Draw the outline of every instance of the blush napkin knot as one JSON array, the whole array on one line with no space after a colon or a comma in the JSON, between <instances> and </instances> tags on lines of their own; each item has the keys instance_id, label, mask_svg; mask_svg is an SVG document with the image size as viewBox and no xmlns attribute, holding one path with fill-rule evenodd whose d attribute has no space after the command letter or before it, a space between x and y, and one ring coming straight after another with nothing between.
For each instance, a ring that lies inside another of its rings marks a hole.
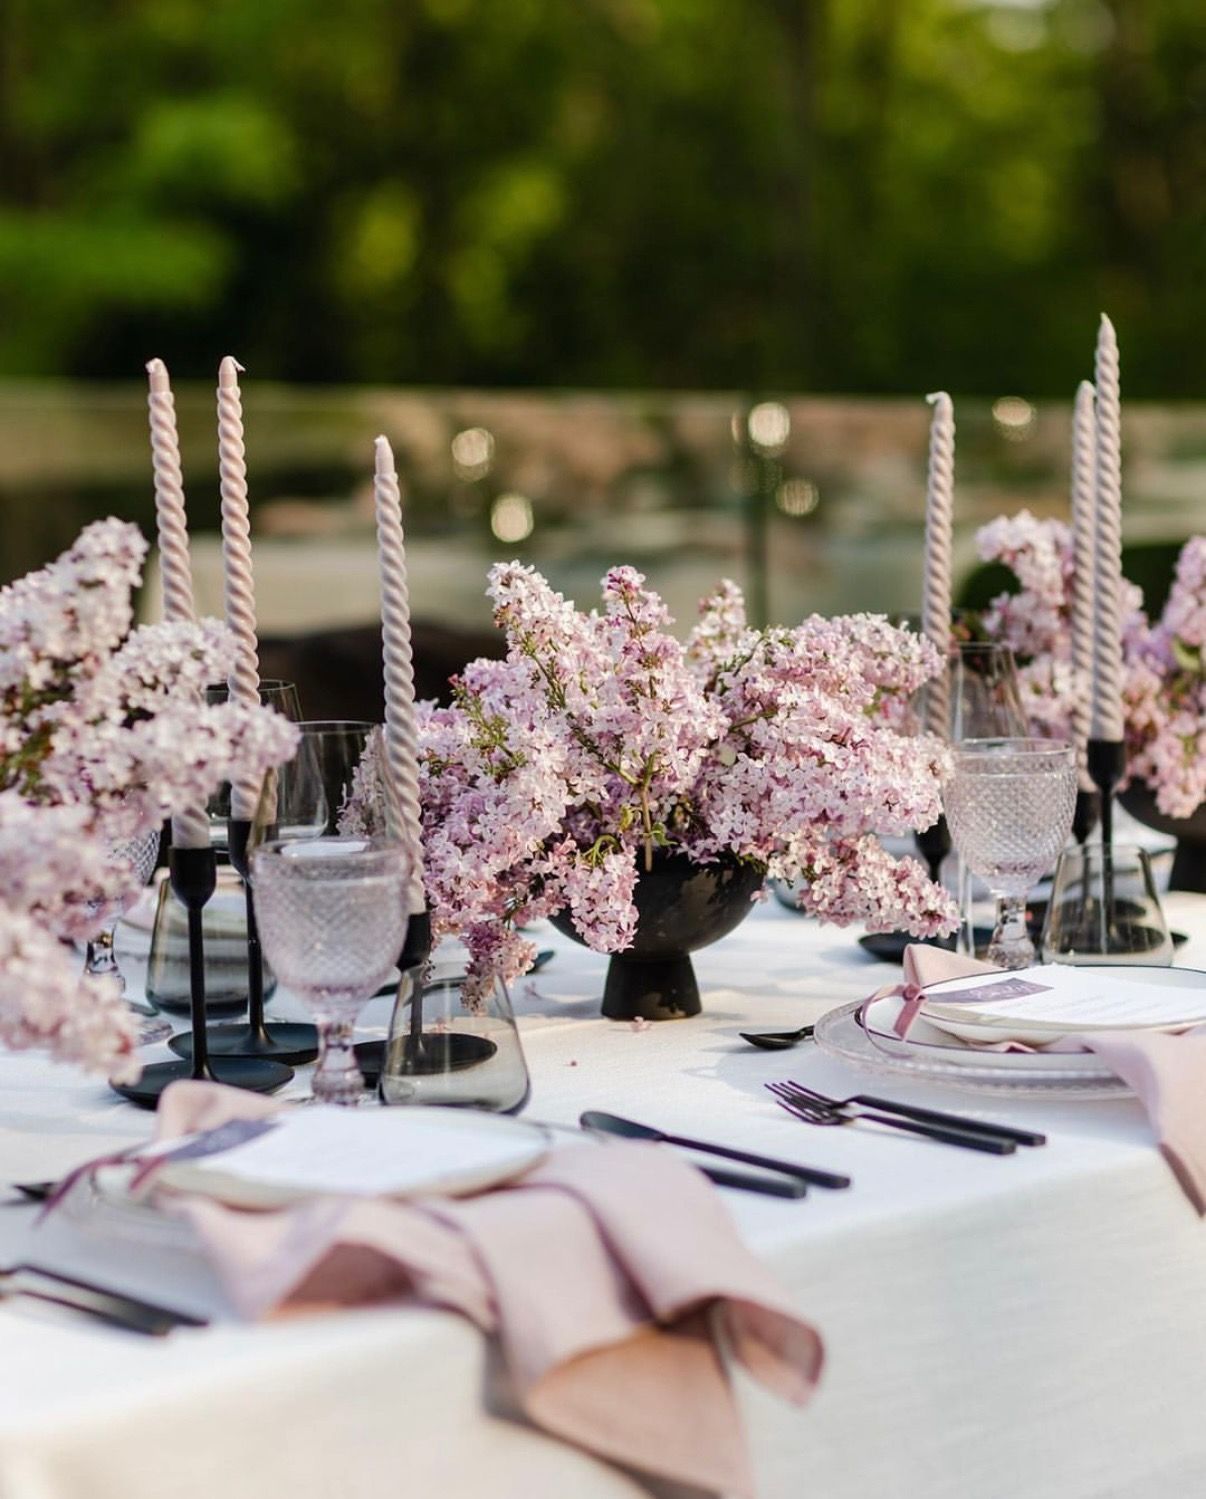
<instances>
[{"instance_id":1,"label":"blush napkin knot","mask_svg":"<svg viewBox=\"0 0 1206 1499\"><path fill-rule=\"evenodd\" d=\"M236 1309L252 1320L280 1311L402 1300L458 1312L498 1342L519 1408L536 1426L612 1462L713 1493L753 1495L749 1456L726 1361L733 1359L761 1384L788 1401L803 1405L815 1388L823 1360L821 1339L739 1237L716 1192L697 1171L666 1149L639 1143L581 1144L556 1149L516 1182L466 1198L316 1197L268 1212L240 1210L201 1196L163 1193L164 1207L189 1219ZM184 1081L166 1091L158 1111L158 1140L217 1128L232 1120L266 1118L283 1105L219 1085Z\"/></svg>"}]
</instances>

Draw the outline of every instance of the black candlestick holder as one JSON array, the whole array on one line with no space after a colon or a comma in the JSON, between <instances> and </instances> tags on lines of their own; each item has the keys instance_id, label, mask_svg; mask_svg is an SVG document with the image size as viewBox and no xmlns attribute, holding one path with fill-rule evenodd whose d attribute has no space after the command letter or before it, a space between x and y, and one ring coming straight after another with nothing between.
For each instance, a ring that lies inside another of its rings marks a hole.
<instances>
[{"instance_id":1,"label":"black candlestick holder","mask_svg":"<svg viewBox=\"0 0 1206 1499\"><path fill-rule=\"evenodd\" d=\"M929 877L935 884L939 883L942 866L952 847L952 841L947 821L944 814L939 814L937 820L928 828L914 834L915 845L926 863Z\"/></svg>"},{"instance_id":2,"label":"black candlestick holder","mask_svg":"<svg viewBox=\"0 0 1206 1499\"><path fill-rule=\"evenodd\" d=\"M228 819L228 845L230 862L243 881L247 931L248 977L248 1020L244 1023L226 1024L210 1027L207 1033L207 1045L210 1056L266 1058L290 1065L298 1065L314 1061L318 1052L318 1034L315 1025L303 1022L265 1022L263 958L258 932L253 891L249 876L248 844L252 825L251 820L232 818ZM172 1038L168 1044L180 1057L191 1057L193 1048L193 1034L185 1033Z\"/></svg>"},{"instance_id":3,"label":"black candlestick holder","mask_svg":"<svg viewBox=\"0 0 1206 1499\"><path fill-rule=\"evenodd\" d=\"M1072 827L1072 833L1077 843L1083 848L1092 832L1097 826L1101 816L1101 793L1095 789L1091 790L1082 787L1077 790Z\"/></svg>"},{"instance_id":4,"label":"black candlestick holder","mask_svg":"<svg viewBox=\"0 0 1206 1499\"><path fill-rule=\"evenodd\" d=\"M1101 841L1106 848L1111 847L1113 840L1113 809L1114 791L1124 775L1126 763L1124 742L1090 738L1086 746L1086 766L1089 775L1099 793L1100 805Z\"/></svg>"},{"instance_id":5,"label":"black candlestick holder","mask_svg":"<svg viewBox=\"0 0 1206 1499\"><path fill-rule=\"evenodd\" d=\"M403 948L397 963L402 975L399 986L409 976L412 986L409 1046L421 1045L422 1027L422 990L430 960L432 945L431 918L429 909L410 916ZM361 1071L370 1082L380 1077L383 1068L386 1044L383 1039L358 1043L354 1049Z\"/></svg>"},{"instance_id":6,"label":"black candlestick holder","mask_svg":"<svg viewBox=\"0 0 1206 1499\"><path fill-rule=\"evenodd\" d=\"M1113 870L1110 855L1113 845L1113 809L1115 788L1122 779L1126 768L1125 746L1122 741L1088 738L1086 745L1086 769L1098 792L1100 800L1100 818L1102 853L1102 873L1100 901L1101 925L1101 951L1109 952L1110 934L1114 931L1118 916L1116 908Z\"/></svg>"},{"instance_id":7,"label":"black candlestick holder","mask_svg":"<svg viewBox=\"0 0 1206 1499\"><path fill-rule=\"evenodd\" d=\"M119 1094L141 1107L155 1108L161 1095L170 1084L183 1079L216 1082L257 1092L273 1092L292 1078L292 1069L276 1061L237 1057L210 1058L207 1044L204 945L202 913L216 886L216 856L212 848L172 848L169 857L169 876L173 892L187 911L192 1039L189 1058L147 1065L138 1081L130 1084L110 1083Z\"/></svg>"}]
</instances>

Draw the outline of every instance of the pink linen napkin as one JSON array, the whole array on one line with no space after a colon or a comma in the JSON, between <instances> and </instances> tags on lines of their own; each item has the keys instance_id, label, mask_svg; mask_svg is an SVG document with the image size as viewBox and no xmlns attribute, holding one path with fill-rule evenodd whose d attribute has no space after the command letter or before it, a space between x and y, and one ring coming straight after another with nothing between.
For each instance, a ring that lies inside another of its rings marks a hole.
<instances>
[{"instance_id":1,"label":"pink linen napkin","mask_svg":"<svg viewBox=\"0 0 1206 1499\"><path fill-rule=\"evenodd\" d=\"M1162 1154L1199 1215L1206 1216L1206 1026L1198 1026L1178 1033L1153 1031L1087 1033L1076 1037L1075 1049L1091 1051L1131 1087L1143 1105L1156 1134ZM905 1030L920 1004L922 991L928 984L1000 970L989 964L925 944L910 944L904 953L905 1005L902 1009ZM1062 1040L1043 1050L1069 1050L1069 1042Z\"/></svg>"},{"instance_id":2,"label":"pink linen napkin","mask_svg":"<svg viewBox=\"0 0 1206 1499\"><path fill-rule=\"evenodd\" d=\"M821 1338L798 1315L766 1269L741 1243L713 1187L665 1146L618 1143L566 1145L510 1186L461 1199L314 1198L286 1209L254 1212L229 1208L210 1199L162 1192L165 1207L189 1217L235 1306L250 1319L281 1309L354 1304L399 1297L460 1312L499 1341L521 1408L535 1424L608 1460L710 1491L747 1495L754 1492L744 1434L723 1358L726 1350L758 1381L792 1403L804 1404L816 1384L822 1361ZM163 1139L268 1115L285 1106L219 1085L181 1081L166 1091L159 1107L157 1137Z\"/></svg>"}]
</instances>

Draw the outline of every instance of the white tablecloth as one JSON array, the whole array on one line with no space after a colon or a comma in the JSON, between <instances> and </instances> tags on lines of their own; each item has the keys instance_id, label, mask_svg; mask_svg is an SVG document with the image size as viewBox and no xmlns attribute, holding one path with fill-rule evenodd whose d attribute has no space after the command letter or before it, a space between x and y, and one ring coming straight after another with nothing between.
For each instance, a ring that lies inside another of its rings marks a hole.
<instances>
[{"instance_id":1,"label":"white tablecloth","mask_svg":"<svg viewBox=\"0 0 1206 1499\"><path fill-rule=\"evenodd\" d=\"M742 1386L762 1496L890 1496L894 1499L1049 1499L1206 1495L1206 1431L1199 1395L1206 1369L1206 1231L1173 1181L1136 1103L991 1102L991 1112L1045 1127L1050 1145L1001 1159L857 1129L810 1129L773 1106L762 1083L790 1074L828 1089L853 1091L870 1080L804 1046L787 1055L755 1052L737 1040L741 1028L795 1026L891 976L859 953L852 934L823 928L768 903L724 942L695 956L705 1000L702 1018L638 1031L596 1018L604 961L549 934L557 960L518 990L533 1081L531 1117L569 1124L588 1106L851 1173L855 1187L793 1203L725 1193L746 1240L774 1267L826 1340L829 1357L818 1397L801 1413ZM509 1419L488 1351L476 1332L451 1314L381 1308L249 1328L228 1322L156 1342L45 1316L11 1302L0 1309L0 1499L347 1499L542 1496L613 1499L650 1492L642 1483ZM84 1158L147 1133L150 1121L95 1083L31 1057L0 1057L0 1182L49 1177ZM218 1313L222 1303L203 1266L187 1257L115 1242L93 1273ZM34 1237L27 1209L0 1207L0 1255L78 1263L77 1230L54 1220ZM1206 968L1206 898L1170 896L1169 917L1194 936L1178 961ZM983 1107L973 1096L925 1089L925 1097L952 1107ZM923 1096L893 1081L896 1096Z\"/></svg>"}]
</instances>

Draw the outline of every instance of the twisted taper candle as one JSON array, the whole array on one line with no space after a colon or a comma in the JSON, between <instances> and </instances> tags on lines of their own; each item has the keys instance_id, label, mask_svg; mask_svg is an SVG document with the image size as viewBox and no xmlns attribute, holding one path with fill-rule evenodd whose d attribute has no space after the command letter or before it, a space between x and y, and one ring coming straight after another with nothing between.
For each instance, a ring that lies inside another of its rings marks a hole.
<instances>
[{"instance_id":1,"label":"twisted taper candle","mask_svg":"<svg viewBox=\"0 0 1206 1499\"><path fill-rule=\"evenodd\" d=\"M227 682L231 700L246 705L260 704L255 605L241 399L237 375L242 367L229 355L221 361L217 397L225 619L236 639L236 657ZM259 788L255 780L237 779L232 782L231 816L246 821L254 817Z\"/></svg>"},{"instance_id":2,"label":"twisted taper candle","mask_svg":"<svg viewBox=\"0 0 1206 1499\"><path fill-rule=\"evenodd\" d=\"M166 621L190 623L195 620L182 470L173 396L167 369L162 360L155 358L146 365L157 531L163 599L163 616Z\"/></svg>"},{"instance_id":3,"label":"twisted taper candle","mask_svg":"<svg viewBox=\"0 0 1206 1499\"><path fill-rule=\"evenodd\" d=\"M1125 729L1122 706L1121 533L1121 455L1119 357L1115 331L1108 317L1103 314L1097 343L1095 368L1096 410L1092 673L1088 737L1108 741L1121 741Z\"/></svg>"},{"instance_id":4,"label":"twisted taper candle","mask_svg":"<svg viewBox=\"0 0 1206 1499\"><path fill-rule=\"evenodd\" d=\"M946 392L937 392L926 397L934 409L931 421L925 519L924 588L922 619L923 632L937 648L945 665L950 642L955 423L951 398ZM930 732L944 738L948 735L949 683L944 670L942 675L932 681L927 688L926 728Z\"/></svg>"},{"instance_id":5,"label":"twisted taper candle","mask_svg":"<svg viewBox=\"0 0 1206 1499\"><path fill-rule=\"evenodd\" d=\"M411 861L408 903L412 916L425 910L418 770L418 752L414 705L414 684L407 571L399 485L390 443L381 435L375 442L375 505L380 569L385 701L385 761L394 796L386 798L387 812L400 823L393 831L402 839Z\"/></svg>"},{"instance_id":6,"label":"twisted taper candle","mask_svg":"<svg viewBox=\"0 0 1206 1499\"><path fill-rule=\"evenodd\" d=\"M194 623L195 616L182 471L174 405L168 372L162 360L155 358L146 365L157 530L164 620L171 623ZM204 806L195 804L181 809L171 819L173 847L181 848L208 848L210 843L208 818Z\"/></svg>"},{"instance_id":7,"label":"twisted taper candle","mask_svg":"<svg viewBox=\"0 0 1206 1499\"><path fill-rule=\"evenodd\" d=\"M1074 405L1072 435L1071 498L1073 549L1072 626L1072 658L1076 676L1077 694L1074 713L1074 732L1084 778L1084 749L1089 733L1089 712L1093 665L1093 636L1095 545L1094 536L1096 445L1095 389L1090 381L1082 381L1078 388Z\"/></svg>"}]
</instances>

